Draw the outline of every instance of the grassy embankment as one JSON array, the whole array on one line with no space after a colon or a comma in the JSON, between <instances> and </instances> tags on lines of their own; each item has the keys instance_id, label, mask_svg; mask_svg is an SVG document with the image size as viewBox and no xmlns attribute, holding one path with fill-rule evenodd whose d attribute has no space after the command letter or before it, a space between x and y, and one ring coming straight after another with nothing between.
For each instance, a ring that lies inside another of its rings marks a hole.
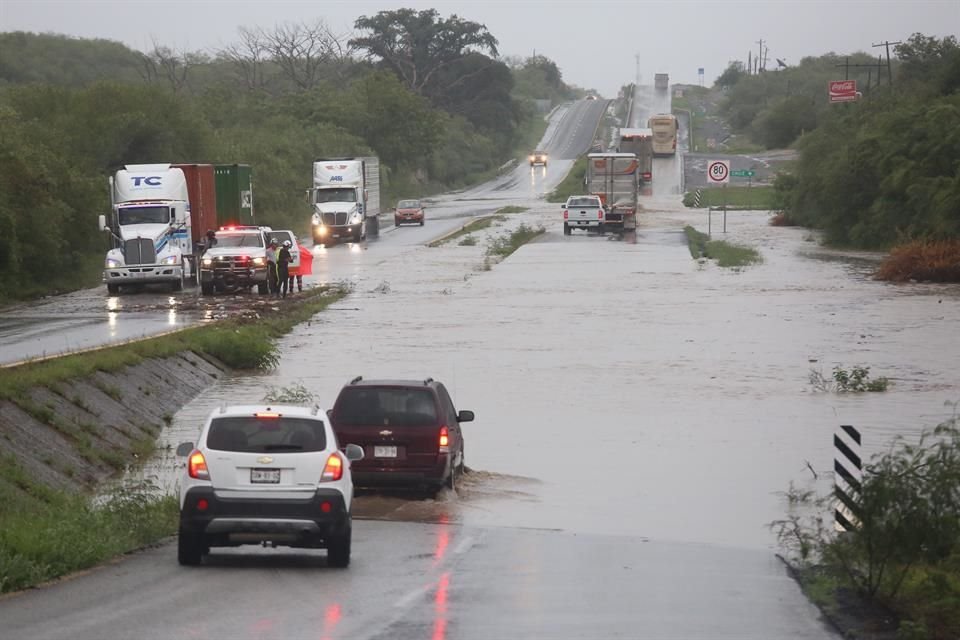
<instances>
[{"instance_id":1,"label":"grassy embankment","mask_svg":"<svg viewBox=\"0 0 960 640\"><path fill-rule=\"evenodd\" d=\"M702 188L700 208L715 207L722 207L725 198L728 209L735 210L773 210L777 208L775 188L770 186L747 187L743 185L723 188ZM695 190L684 194L683 204L688 207L694 207Z\"/></svg>"},{"instance_id":2,"label":"grassy embankment","mask_svg":"<svg viewBox=\"0 0 960 640\"><path fill-rule=\"evenodd\" d=\"M763 262L759 252L751 248L733 244L720 240L712 240L705 234L688 225L683 229L686 235L691 256L695 259L705 258L716 260L719 267L741 267L756 263Z\"/></svg>"},{"instance_id":3,"label":"grassy embankment","mask_svg":"<svg viewBox=\"0 0 960 640\"><path fill-rule=\"evenodd\" d=\"M150 544L176 531L178 507L174 497L157 495L150 486L123 487L95 503L90 496L51 488L38 481L36 474L20 466L12 454L0 456L0 593L21 589L94 565L116 555ZM117 372L151 358L161 358L188 351L216 359L234 369L270 369L279 362L275 340L346 294L341 290L315 289L285 307L280 314L259 320L229 320L144 341L6 369L0 372L0 398L17 403L31 387L54 387L60 382L89 377L99 371ZM153 451L143 450L141 461Z\"/></svg>"},{"instance_id":4,"label":"grassy embankment","mask_svg":"<svg viewBox=\"0 0 960 640\"><path fill-rule=\"evenodd\" d=\"M577 159L564 179L547 197L547 201L553 203L561 203L566 202L567 198L572 195L578 195L584 192L584 183L586 175L587 161L587 156L582 156Z\"/></svg>"}]
</instances>

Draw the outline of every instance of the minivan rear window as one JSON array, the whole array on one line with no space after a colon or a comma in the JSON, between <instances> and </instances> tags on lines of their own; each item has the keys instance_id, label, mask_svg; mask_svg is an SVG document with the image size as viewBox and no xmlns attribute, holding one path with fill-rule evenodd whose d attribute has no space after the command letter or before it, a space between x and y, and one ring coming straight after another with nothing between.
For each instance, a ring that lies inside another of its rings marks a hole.
<instances>
[{"instance_id":1,"label":"minivan rear window","mask_svg":"<svg viewBox=\"0 0 960 640\"><path fill-rule=\"evenodd\" d=\"M396 427L434 425L438 423L436 406L433 395L428 389L402 388L348 387L342 391L340 399L335 410L334 419L336 426L392 426Z\"/></svg>"},{"instance_id":2,"label":"minivan rear window","mask_svg":"<svg viewBox=\"0 0 960 640\"><path fill-rule=\"evenodd\" d=\"M236 452L264 453L314 451L323 451L326 447L325 429L322 421L313 419L289 417L265 417L243 416L214 418L207 436L207 447L216 450Z\"/></svg>"}]
</instances>

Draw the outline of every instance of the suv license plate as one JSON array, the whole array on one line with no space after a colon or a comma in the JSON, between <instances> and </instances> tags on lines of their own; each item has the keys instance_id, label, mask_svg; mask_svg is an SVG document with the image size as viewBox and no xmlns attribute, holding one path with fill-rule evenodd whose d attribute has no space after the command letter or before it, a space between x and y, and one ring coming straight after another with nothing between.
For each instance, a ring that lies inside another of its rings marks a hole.
<instances>
[{"instance_id":1,"label":"suv license plate","mask_svg":"<svg viewBox=\"0 0 960 640\"><path fill-rule=\"evenodd\" d=\"M278 484L280 481L280 469L251 469L251 483L260 484L260 483L273 484Z\"/></svg>"},{"instance_id":2,"label":"suv license plate","mask_svg":"<svg viewBox=\"0 0 960 640\"><path fill-rule=\"evenodd\" d=\"M387 458L385 457L395 458L397 455L397 446L374 446L374 457L381 458Z\"/></svg>"}]
</instances>

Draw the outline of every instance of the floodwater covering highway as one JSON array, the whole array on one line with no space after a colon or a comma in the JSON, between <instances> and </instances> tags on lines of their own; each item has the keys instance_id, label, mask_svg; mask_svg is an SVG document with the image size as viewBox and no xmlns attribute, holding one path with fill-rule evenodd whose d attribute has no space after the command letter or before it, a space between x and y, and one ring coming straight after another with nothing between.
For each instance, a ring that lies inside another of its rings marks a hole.
<instances>
[{"instance_id":1,"label":"floodwater covering highway","mask_svg":"<svg viewBox=\"0 0 960 640\"><path fill-rule=\"evenodd\" d=\"M347 570L327 569L323 552L260 549L216 550L200 569L177 566L175 545L164 544L59 584L0 600L4 637L19 638L472 638L815 639L836 637L776 559L768 522L783 516L788 483L827 490L832 466L832 434L838 424L854 424L863 430L866 454L885 449L895 434L911 435L946 418L960 393L956 332L960 287L949 285L892 285L872 281L863 261L821 250L804 229L770 227L763 212L729 214L726 238L758 248L765 262L734 272L691 260L681 229L687 223L706 230L705 214L678 205L680 159L662 160L635 238L563 233L558 208L538 199L566 171L560 157L545 169L523 166L481 188L439 198L428 207L426 227L402 227L373 242L318 251L314 281L352 283L354 293L281 340L281 364L273 373L227 379L184 406L161 436L169 445L195 438L204 417L223 402L256 402L268 388L303 384L326 407L351 377L435 377L449 386L458 408L475 410L477 421L464 426L468 473L457 491L430 497L373 493L356 499L352 566ZM812 369L828 375L833 366L863 365L894 382L887 393L841 395L816 391L808 380ZM507 215L470 246L426 247L426 242L475 214L492 212L507 203L532 207L525 213ZM487 271L486 241L522 224L546 227L546 233ZM580 120L599 117L602 102L584 101L570 106L551 145L565 144ZM177 461L163 456L147 469L163 485L175 482Z\"/></svg>"}]
</instances>

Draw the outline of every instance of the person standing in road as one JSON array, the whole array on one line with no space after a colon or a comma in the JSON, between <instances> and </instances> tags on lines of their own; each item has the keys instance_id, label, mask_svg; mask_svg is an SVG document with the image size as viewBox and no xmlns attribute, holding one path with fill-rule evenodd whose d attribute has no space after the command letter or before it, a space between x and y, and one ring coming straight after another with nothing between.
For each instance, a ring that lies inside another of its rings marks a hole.
<instances>
[{"instance_id":1,"label":"person standing in road","mask_svg":"<svg viewBox=\"0 0 960 640\"><path fill-rule=\"evenodd\" d=\"M279 284L282 292L282 296L286 297L290 283L289 266L292 260L291 249L292 244L289 240L285 240L281 248L277 253L277 267Z\"/></svg>"},{"instance_id":2,"label":"person standing in road","mask_svg":"<svg viewBox=\"0 0 960 640\"><path fill-rule=\"evenodd\" d=\"M277 239L272 239L269 244L266 250L268 288L271 295L279 295L279 286L277 258L277 249L278 243Z\"/></svg>"}]
</instances>

